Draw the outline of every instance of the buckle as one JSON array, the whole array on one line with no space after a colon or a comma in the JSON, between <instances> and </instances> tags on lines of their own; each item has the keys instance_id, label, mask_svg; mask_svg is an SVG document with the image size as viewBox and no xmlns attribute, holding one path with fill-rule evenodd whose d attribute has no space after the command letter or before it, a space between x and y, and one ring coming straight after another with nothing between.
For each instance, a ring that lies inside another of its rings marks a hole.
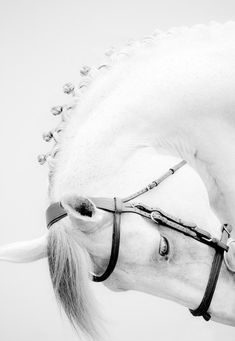
<instances>
[{"instance_id":1,"label":"buckle","mask_svg":"<svg viewBox=\"0 0 235 341\"><path fill-rule=\"evenodd\" d=\"M222 228L222 232L223 230L227 232L229 238L231 236L232 228L232 226L231 225L226 223L227 224L223 224Z\"/></svg>"},{"instance_id":2,"label":"buckle","mask_svg":"<svg viewBox=\"0 0 235 341\"><path fill-rule=\"evenodd\" d=\"M155 221L153 222L158 223L162 221L162 217L160 213L158 211L154 211L152 212L151 212L150 216L152 221Z\"/></svg>"}]
</instances>

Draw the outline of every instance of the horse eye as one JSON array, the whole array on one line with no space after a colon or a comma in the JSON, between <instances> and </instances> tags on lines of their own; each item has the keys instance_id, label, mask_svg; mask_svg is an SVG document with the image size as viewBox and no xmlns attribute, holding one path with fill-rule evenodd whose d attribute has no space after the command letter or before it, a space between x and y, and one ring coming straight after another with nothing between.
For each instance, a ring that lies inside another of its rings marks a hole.
<instances>
[{"instance_id":1,"label":"horse eye","mask_svg":"<svg viewBox=\"0 0 235 341\"><path fill-rule=\"evenodd\" d=\"M169 250L169 244L168 240L164 237L161 236L161 238L159 248L159 254L162 256L164 256L168 254Z\"/></svg>"}]
</instances>

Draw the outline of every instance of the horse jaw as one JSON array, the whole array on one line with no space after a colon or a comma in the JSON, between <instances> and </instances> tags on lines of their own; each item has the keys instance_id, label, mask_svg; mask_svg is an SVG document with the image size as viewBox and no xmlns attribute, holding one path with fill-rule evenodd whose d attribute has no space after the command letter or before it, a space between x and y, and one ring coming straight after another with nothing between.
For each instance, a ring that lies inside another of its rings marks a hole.
<instances>
[{"instance_id":1,"label":"horse jaw","mask_svg":"<svg viewBox=\"0 0 235 341\"><path fill-rule=\"evenodd\" d=\"M39 238L28 241L18 242L5 245L0 247L0 260L11 262L20 263L32 262L38 260L47 256L47 234L45 234L45 235Z\"/></svg>"}]
</instances>

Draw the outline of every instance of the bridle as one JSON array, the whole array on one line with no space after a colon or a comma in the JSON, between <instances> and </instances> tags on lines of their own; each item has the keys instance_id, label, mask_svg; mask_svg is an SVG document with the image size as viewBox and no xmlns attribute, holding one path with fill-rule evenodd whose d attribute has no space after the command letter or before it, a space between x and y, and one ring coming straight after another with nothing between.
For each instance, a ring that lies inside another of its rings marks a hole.
<instances>
[{"instance_id":1,"label":"bridle","mask_svg":"<svg viewBox=\"0 0 235 341\"><path fill-rule=\"evenodd\" d=\"M224 251L228 251L227 241L230 236L232 230L232 226L228 224L222 224L222 234L220 240L214 237L208 232L198 227L195 223L187 222L181 219L175 217L165 212L159 208L151 207L141 203L130 203L131 200L136 198L150 190L156 187L162 182L186 164L186 161L182 161L171 168L159 178L148 185L139 191L123 199L117 198L90 198L97 208L109 212L113 213L113 228L111 253L108 265L104 273L100 275L93 275L93 281L98 282L105 281L112 273L115 268L118 259L120 239L121 214L126 213L132 213L140 215L150 220L155 223L175 230L215 249L215 252L208 281L203 298L199 306L195 309L190 309L190 312L195 316L202 316L207 321L212 317L208 312L216 286L224 256ZM67 216L67 213L60 202L55 202L49 206L46 212L47 225L48 229L56 222Z\"/></svg>"}]
</instances>

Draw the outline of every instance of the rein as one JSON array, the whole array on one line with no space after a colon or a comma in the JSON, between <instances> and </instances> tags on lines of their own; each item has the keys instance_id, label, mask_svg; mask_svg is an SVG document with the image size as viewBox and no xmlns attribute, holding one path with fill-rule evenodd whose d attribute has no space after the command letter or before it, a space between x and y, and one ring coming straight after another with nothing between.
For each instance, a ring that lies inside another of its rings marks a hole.
<instances>
[{"instance_id":1,"label":"rein","mask_svg":"<svg viewBox=\"0 0 235 341\"><path fill-rule=\"evenodd\" d=\"M222 225L222 235L220 240L214 237L208 232L198 227L195 223L187 222L181 219L175 217L165 212L159 208L151 207L141 203L129 203L129 201L136 198L154 188L185 165L187 161L181 161L156 180L155 180L139 191L123 199L117 198L90 198L97 208L113 213L113 228L111 254L108 265L104 273L100 275L93 275L93 281L97 282L101 282L107 279L112 273L115 268L118 258L120 242L121 213L132 213L140 215L148 219L157 224L168 227L207 245L215 249L215 253L206 289L201 302L196 309L190 309L190 312L195 316L202 316L207 321L212 317L208 312L214 293L218 279L224 255L224 251L228 251L227 241L230 236L232 230L232 226L228 224ZM54 223L67 216L67 213L60 202L57 202L50 205L46 212L47 228L49 229Z\"/></svg>"}]
</instances>

